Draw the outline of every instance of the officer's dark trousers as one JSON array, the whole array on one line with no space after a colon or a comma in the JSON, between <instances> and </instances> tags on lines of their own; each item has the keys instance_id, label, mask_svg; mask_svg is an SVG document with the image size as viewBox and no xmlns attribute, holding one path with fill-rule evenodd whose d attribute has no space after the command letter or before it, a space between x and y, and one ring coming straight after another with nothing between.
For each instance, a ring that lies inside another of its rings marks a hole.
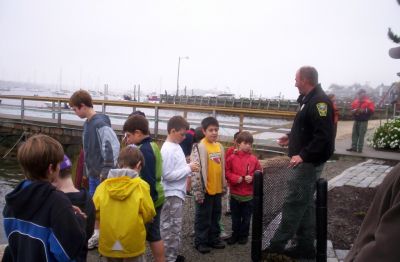
<instances>
[{"instance_id":1,"label":"officer's dark trousers","mask_svg":"<svg viewBox=\"0 0 400 262\"><path fill-rule=\"evenodd\" d=\"M234 198L231 196L230 202L231 210L232 226L233 236L237 238L244 238L249 236L249 231L250 223L252 212L252 200L248 201L239 201Z\"/></svg>"},{"instance_id":2,"label":"officer's dark trousers","mask_svg":"<svg viewBox=\"0 0 400 262\"><path fill-rule=\"evenodd\" d=\"M201 204L196 203L195 218L195 245L196 247L201 244L205 245L214 243L219 241L220 228L219 223L221 216L222 205L221 202L221 194L211 195L205 194L205 198L203 203Z\"/></svg>"},{"instance_id":3,"label":"officer's dark trousers","mask_svg":"<svg viewBox=\"0 0 400 262\"><path fill-rule=\"evenodd\" d=\"M282 219L278 228L270 242L270 248L277 250L283 250L285 247L288 241L296 236L297 246L300 248L308 250L314 248L315 230L315 209L314 196L316 181L319 178L323 168L324 164L316 166L310 163L302 163L294 169L295 173L293 178L288 181L289 190L282 209Z\"/></svg>"}]
</instances>

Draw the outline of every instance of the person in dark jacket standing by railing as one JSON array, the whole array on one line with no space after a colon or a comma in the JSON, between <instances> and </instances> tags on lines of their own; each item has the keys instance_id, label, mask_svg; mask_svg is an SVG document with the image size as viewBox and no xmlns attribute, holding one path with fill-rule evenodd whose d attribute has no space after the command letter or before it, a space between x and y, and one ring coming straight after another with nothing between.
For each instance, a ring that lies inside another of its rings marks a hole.
<instances>
[{"instance_id":1,"label":"person in dark jacket standing by railing","mask_svg":"<svg viewBox=\"0 0 400 262\"><path fill-rule=\"evenodd\" d=\"M374 103L368 98L364 89L360 89L357 93L357 98L353 101L351 105L352 113L354 117L354 121L352 133L352 143L351 148L347 149L347 151L352 151L362 153L363 146L364 142L364 137L366 133L369 119L373 113L375 109Z\"/></svg>"},{"instance_id":2,"label":"person in dark jacket standing by railing","mask_svg":"<svg viewBox=\"0 0 400 262\"><path fill-rule=\"evenodd\" d=\"M318 73L314 67L304 66L297 71L295 81L300 94L298 101L300 104L300 111L296 114L290 134L281 137L277 142L282 146L288 146L290 161L289 168L293 168L295 174L292 179L288 182L288 192L283 205L281 222L273 237L267 250L268 253L273 253L284 254L296 259L313 259L316 255L314 244L315 234L315 209L313 196L315 191L315 184L321 173L325 162L331 157L334 148L333 139L333 108L330 100L318 83ZM287 242L296 236L296 245L290 249L285 249Z\"/></svg>"},{"instance_id":3,"label":"person in dark jacket standing by railing","mask_svg":"<svg viewBox=\"0 0 400 262\"><path fill-rule=\"evenodd\" d=\"M88 178L89 184L89 194L93 196L97 187L102 180L106 179L110 169L116 167L118 157L120 148L120 143L111 125L111 121L107 115L98 113L94 110L92 98L88 92L84 90L78 90L70 97L69 104L76 115L82 119L87 119L84 123L82 137L84 156L85 173ZM94 235L88 240L88 248L91 249L97 247L99 234L98 227L98 223L96 220Z\"/></svg>"}]
</instances>

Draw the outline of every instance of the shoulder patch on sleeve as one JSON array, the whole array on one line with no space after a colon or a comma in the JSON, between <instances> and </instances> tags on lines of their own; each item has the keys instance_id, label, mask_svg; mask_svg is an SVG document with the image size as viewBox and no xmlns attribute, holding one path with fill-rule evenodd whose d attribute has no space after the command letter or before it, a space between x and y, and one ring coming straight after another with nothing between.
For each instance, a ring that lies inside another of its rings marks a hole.
<instances>
[{"instance_id":1,"label":"shoulder patch on sleeve","mask_svg":"<svg viewBox=\"0 0 400 262\"><path fill-rule=\"evenodd\" d=\"M328 109L327 103L323 102L319 102L321 103L317 103L316 106L320 116L323 117L327 116L327 107Z\"/></svg>"}]
</instances>

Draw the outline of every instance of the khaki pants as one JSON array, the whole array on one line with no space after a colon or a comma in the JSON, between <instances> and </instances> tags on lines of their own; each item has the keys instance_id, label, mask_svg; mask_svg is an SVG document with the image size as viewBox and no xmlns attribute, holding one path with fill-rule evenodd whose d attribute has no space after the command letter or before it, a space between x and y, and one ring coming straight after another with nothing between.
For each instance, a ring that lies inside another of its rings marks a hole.
<instances>
[{"instance_id":1,"label":"khaki pants","mask_svg":"<svg viewBox=\"0 0 400 262\"><path fill-rule=\"evenodd\" d=\"M160 230L161 236L164 241L166 262L170 262L170 261L174 262L177 258L180 246L182 226L183 210L183 205L184 201L180 198L175 196L167 196L165 200L161 213L160 222Z\"/></svg>"}]
</instances>

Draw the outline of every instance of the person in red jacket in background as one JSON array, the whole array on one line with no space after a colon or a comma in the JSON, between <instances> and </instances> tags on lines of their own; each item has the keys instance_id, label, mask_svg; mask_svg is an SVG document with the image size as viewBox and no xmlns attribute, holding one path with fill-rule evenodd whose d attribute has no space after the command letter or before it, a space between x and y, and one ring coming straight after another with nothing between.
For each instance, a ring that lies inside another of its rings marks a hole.
<instances>
[{"instance_id":1,"label":"person in red jacket in background","mask_svg":"<svg viewBox=\"0 0 400 262\"><path fill-rule=\"evenodd\" d=\"M347 151L351 151L355 152L362 153L364 141L364 137L366 133L368 125L368 121L371 116L375 110L375 106L373 101L368 98L364 89L360 89L357 93L357 98L353 101L351 105L352 111L353 116L355 121L354 121L352 133L352 143L351 148L347 149Z\"/></svg>"},{"instance_id":2,"label":"person in red jacket in background","mask_svg":"<svg viewBox=\"0 0 400 262\"><path fill-rule=\"evenodd\" d=\"M253 138L252 134L246 131L241 131L237 137L236 141L239 149L229 157L226 162L226 177L231 191L230 201L232 224L232 236L226 241L230 246L238 242L240 244L246 244L248 241L250 223L252 212L253 186L253 176L255 171L260 170L261 172L261 166L256 156L252 155L251 150L252 150Z\"/></svg>"},{"instance_id":3,"label":"person in red jacket in background","mask_svg":"<svg viewBox=\"0 0 400 262\"><path fill-rule=\"evenodd\" d=\"M337 126L339 119L339 109L337 107L336 102L336 98L335 94L329 94L328 96L332 103L334 114L334 134L333 136L335 141L336 137L337 131Z\"/></svg>"}]
</instances>

